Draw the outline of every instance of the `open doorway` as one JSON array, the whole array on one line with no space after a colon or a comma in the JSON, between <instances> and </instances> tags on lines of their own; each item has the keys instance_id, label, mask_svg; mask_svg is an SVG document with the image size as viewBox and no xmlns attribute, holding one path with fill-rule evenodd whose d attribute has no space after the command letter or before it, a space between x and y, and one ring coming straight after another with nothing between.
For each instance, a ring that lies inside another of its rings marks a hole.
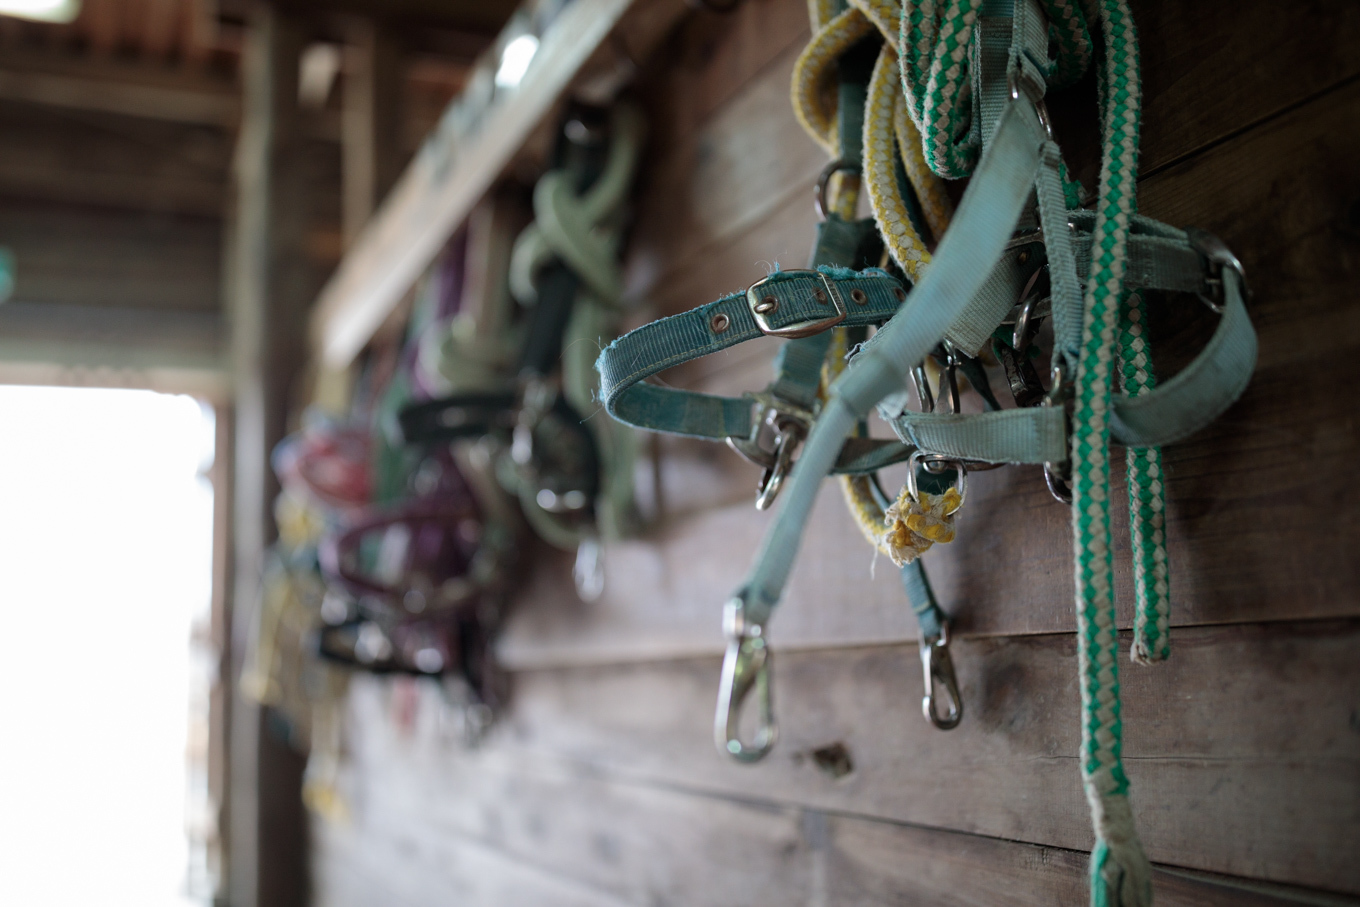
<instances>
[{"instance_id":1,"label":"open doorway","mask_svg":"<svg viewBox=\"0 0 1360 907\"><path fill-rule=\"evenodd\" d=\"M213 490L207 474L214 456L214 411L192 398L139 390L0 386L0 619L3 632L0 684L0 903L34 906L87 904L183 907L208 903L213 889L207 858L212 825L207 789L208 690L214 662L207 636L213 573Z\"/></svg>"}]
</instances>

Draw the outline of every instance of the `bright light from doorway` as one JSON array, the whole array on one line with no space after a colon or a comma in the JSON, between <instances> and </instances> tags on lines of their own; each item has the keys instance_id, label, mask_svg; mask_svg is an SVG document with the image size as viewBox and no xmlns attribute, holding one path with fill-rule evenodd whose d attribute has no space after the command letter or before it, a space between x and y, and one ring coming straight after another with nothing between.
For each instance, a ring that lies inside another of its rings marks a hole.
<instances>
[{"instance_id":1,"label":"bright light from doorway","mask_svg":"<svg viewBox=\"0 0 1360 907\"><path fill-rule=\"evenodd\" d=\"M192 658L190 627L207 619L211 585L212 490L203 472L214 454L212 413L191 398L140 391L0 386L0 613L5 641L0 673L0 903L31 907L89 906L185 907L204 903L191 893L190 846L186 835Z\"/></svg>"},{"instance_id":2,"label":"bright light from doorway","mask_svg":"<svg viewBox=\"0 0 1360 907\"><path fill-rule=\"evenodd\" d=\"M500 65L494 79L496 85L503 87L514 87L519 85L527 71L539 47L539 40L533 35L523 34L510 41L502 52Z\"/></svg>"},{"instance_id":3,"label":"bright light from doorway","mask_svg":"<svg viewBox=\"0 0 1360 907\"><path fill-rule=\"evenodd\" d=\"M66 23L73 21L79 13L81 5L80 0L0 0L0 15L4 15L40 21Z\"/></svg>"}]
</instances>

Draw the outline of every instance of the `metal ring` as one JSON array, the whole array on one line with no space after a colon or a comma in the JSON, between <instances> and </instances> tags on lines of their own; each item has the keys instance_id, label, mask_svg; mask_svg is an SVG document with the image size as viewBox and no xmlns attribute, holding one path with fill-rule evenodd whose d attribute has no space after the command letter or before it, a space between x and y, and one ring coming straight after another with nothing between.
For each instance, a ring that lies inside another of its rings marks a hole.
<instances>
[{"instance_id":1,"label":"metal ring","mask_svg":"<svg viewBox=\"0 0 1360 907\"><path fill-rule=\"evenodd\" d=\"M852 172L858 174L862 171L860 165L839 158L827 164L818 176L815 188L815 209L820 220L827 220L827 210L826 194L831 176L838 172Z\"/></svg>"},{"instance_id":2,"label":"metal ring","mask_svg":"<svg viewBox=\"0 0 1360 907\"><path fill-rule=\"evenodd\" d=\"M908 461L907 488L909 494L914 500L920 501L919 492L916 475L918 465L925 463L937 463L951 466L956 470L957 478L954 486L958 492L960 497L959 505L950 513L956 513L962 506L966 494L967 482L966 484L967 467L964 461L946 455L926 453L918 449L912 453Z\"/></svg>"}]
</instances>

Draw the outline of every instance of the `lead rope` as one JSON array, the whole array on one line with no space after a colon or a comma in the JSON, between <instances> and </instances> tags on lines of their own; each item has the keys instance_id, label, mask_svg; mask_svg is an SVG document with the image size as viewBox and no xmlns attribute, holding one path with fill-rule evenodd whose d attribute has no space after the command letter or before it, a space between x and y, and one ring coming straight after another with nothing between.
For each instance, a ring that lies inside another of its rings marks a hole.
<instances>
[{"instance_id":1,"label":"lead rope","mask_svg":"<svg viewBox=\"0 0 1360 907\"><path fill-rule=\"evenodd\" d=\"M1091 272L1085 293L1081 348L1077 366L1075 407L1072 417L1073 524L1079 659L1083 708L1082 773L1097 838L1091 861L1092 905L1144 905L1152 903L1151 870L1136 832L1128 795L1129 783L1121 761L1122 740L1110 520L1109 416L1112 398L1111 369L1121 308L1130 220L1135 211L1138 141L1141 100L1136 32L1125 0L1101 0L1100 17L1105 47L1101 84L1103 153ZM1143 486L1142 470L1130 474L1132 518L1141 524L1141 501L1152 490ZM1136 362L1142 348L1134 349L1138 336L1124 346L1126 362ZM1160 549L1160 537L1143 537L1142 543Z\"/></svg>"},{"instance_id":2,"label":"lead rope","mask_svg":"<svg viewBox=\"0 0 1360 907\"><path fill-rule=\"evenodd\" d=\"M1131 396L1145 393L1155 385L1144 334L1146 318L1139 294L1122 301L1130 220L1135 211L1140 93L1136 34L1125 0L1087 2L1087 17L1101 20L1105 49L1100 87L1103 155L1092 267L1085 294L1073 427L1073 535L1083 714L1083 777L1097 837L1091 865L1092 904L1141 905L1151 903L1150 868L1135 832L1123 768L1109 507L1109 415L1112 399L1111 367L1117 338L1124 388ZM901 146L910 142L898 111L905 110L919 131L924 162L943 178L960 178L972 172L980 150L979 131L970 124L972 84L968 69L969 45L982 0L957 0L947 4L905 2L899 20L900 56L896 66L885 49L875 68L867 104L866 141L868 184L873 211L894 258L915 281L929 260L899 193L884 123L892 121ZM1128 450L1129 498L1137 603L1133 658L1145 664L1169 655L1167 563L1164 528L1165 502L1159 448ZM1045 0L1059 54L1052 82L1067 82L1080 75L1090 61L1090 38L1075 7L1065 0ZM882 6L856 2L856 9L843 14L814 38L809 51L844 45L871 20L880 25ZM843 479L850 508L860 520L873 512L863 499L868 489ZM804 111L813 92L795 90L796 107L805 126L818 122ZM888 96L884 87L895 68L901 76L901 99ZM903 168L910 170L916 156L902 149ZM814 23L826 4L812 3ZM822 34L839 32L839 40L822 39ZM864 25L850 21L858 10Z\"/></svg>"},{"instance_id":3,"label":"lead rope","mask_svg":"<svg viewBox=\"0 0 1360 907\"><path fill-rule=\"evenodd\" d=\"M1127 388L1132 395L1146 392L1153 384L1143 333L1145 319L1140 297L1133 296L1122 306L1123 324L1118 336L1130 221L1135 211L1140 92L1136 35L1125 0L1087 4L1088 19L1099 15L1105 46L1100 92L1102 115L1102 166L1093 246L1095 256L1085 295L1072 424L1073 535L1082 704L1082 774L1097 838L1091 865L1092 905L1143 905L1152 903L1150 867L1136 834L1123 767L1110 521L1109 416L1112 398L1111 368L1117 339ZM976 17L980 0L962 0L942 12L931 5L908 4L902 21L903 85L923 134L926 159L943 176L963 175L976 160L976 148L963 128L964 94L970 86L961 64L967 52L953 37ZM1158 450L1129 451L1130 504L1138 602L1134 654L1141 662L1167 657L1166 559L1163 528L1164 494ZM1055 33L1070 36L1058 46L1079 48L1070 4L1047 2ZM1059 76L1080 71L1071 64L1059 67ZM930 50L929 72L920 64Z\"/></svg>"}]
</instances>

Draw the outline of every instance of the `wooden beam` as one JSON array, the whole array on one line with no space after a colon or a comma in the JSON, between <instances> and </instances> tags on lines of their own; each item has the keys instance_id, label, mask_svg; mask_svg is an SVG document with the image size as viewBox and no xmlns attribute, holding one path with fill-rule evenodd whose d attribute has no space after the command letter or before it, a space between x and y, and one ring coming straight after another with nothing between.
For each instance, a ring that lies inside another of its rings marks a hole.
<instances>
[{"instance_id":1,"label":"wooden beam","mask_svg":"<svg viewBox=\"0 0 1360 907\"><path fill-rule=\"evenodd\" d=\"M633 0L578 0L566 7L550 26L523 82L503 99L493 101L477 132L463 139L439 131L428 140L320 296L313 320L313 340L325 364L336 369L346 367L511 159L527 137L544 118L591 55L603 43Z\"/></svg>"},{"instance_id":2,"label":"wooden beam","mask_svg":"<svg viewBox=\"0 0 1360 907\"><path fill-rule=\"evenodd\" d=\"M346 246L351 246L399 174L402 139L402 97L403 81L402 50L398 40L391 30L369 18L355 21L350 31L350 42L346 48L347 65L341 87L343 104L341 148L343 174L342 211L343 232Z\"/></svg>"},{"instance_id":3,"label":"wooden beam","mask_svg":"<svg viewBox=\"0 0 1360 907\"><path fill-rule=\"evenodd\" d=\"M200 75L112 63L107 61L56 62L50 57L35 58L32 54L7 54L0 64L0 99L228 129L235 129L240 119L240 101L237 86L230 80L206 78Z\"/></svg>"},{"instance_id":4,"label":"wooden beam","mask_svg":"<svg viewBox=\"0 0 1360 907\"><path fill-rule=\"evenodd\" d=\"M227 901L235 907L282 907L306 902L306 819L301 800L301 776L304 760L271 730L268 710L241 693L238 678L259 605L265 552L276 536L271 507L279 487L268 462L271 450L286 433L289 393L298 378L305 342L305 314L309 279L305 254L307 183L297 121L297 76L304 31L299 20L263 2L252 8L243 59L244 115L236 163L236 200L226 279L233 328L232 355L236 417L236 462L234 514L235 603L233 608L228 877Z\"/></svg>"}]
</instances>

